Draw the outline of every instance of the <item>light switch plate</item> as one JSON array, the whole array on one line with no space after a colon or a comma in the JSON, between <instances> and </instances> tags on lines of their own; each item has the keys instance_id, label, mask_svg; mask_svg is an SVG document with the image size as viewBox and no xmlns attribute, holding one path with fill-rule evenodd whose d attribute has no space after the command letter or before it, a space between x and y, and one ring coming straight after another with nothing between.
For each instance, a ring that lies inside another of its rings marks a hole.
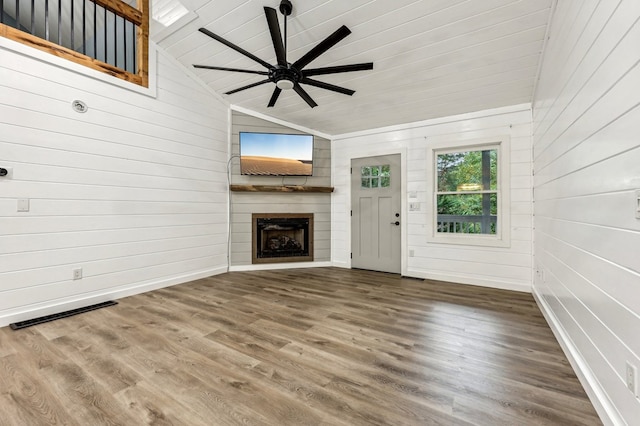
<instances>
[{"instance_id":1,"label":"light switch plate","mask_svg":"<svg viewBox=\"0 0 640 426\"><path fill-rule=\"evenodd\" d=\"M638 377L637 376L637 369L635 365L627 361L626 364L626 383L628 388L634 395L634 396L638 397L637 381Z\"/></svg>"},{"instance_id":2,"label":"light switch plate","mask_svg":"<svg viewBox=\"0 0 640 426\"><path fill-rule=\"evenodd\" d=\"M413 202L409 203L409 211L420 211L420 203L418 202Z\"/></svg>"},{"instance_id":3,"label":"light switch plate","mask_svg":"<svg viewBox=\"0 0 640 426\"><path fill-rule=\"evenodd\" d=\"M29 199L18 199L17 206L17 211L20 212L29 212L30 206L30 204Z\"/></svg>"},{"instance_id":4,"label":"light switch plate","mask_svg":"<svg viewBox=\"0 0 640 426\"><path fill-rule=\"evenodd\" d=\"M640 190L637 190L635 193L635 208L636 210L635 215L636 219L640 219Z\"/></svg>"}]
</instances>

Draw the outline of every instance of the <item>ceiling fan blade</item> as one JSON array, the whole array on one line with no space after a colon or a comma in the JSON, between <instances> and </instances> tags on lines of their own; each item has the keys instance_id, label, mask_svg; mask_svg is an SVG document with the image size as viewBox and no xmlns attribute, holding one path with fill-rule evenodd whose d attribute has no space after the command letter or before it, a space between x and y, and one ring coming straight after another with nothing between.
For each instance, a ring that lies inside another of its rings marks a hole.
<instances>
[{"instance_id":1,"label":"ceiling fan blade","mask_svg":"<svg viewBox=\"0 0 640 426\"><path fill-rule=\"evenodd\" d=\"M267 83L271 81L270 79L267 79L254 83L229 91L224 94L228 95L233 94L244 90L258 86Z\"/></svg>"},{"instance_id":2,"label":"ceiling fan blade","mask_svg":"<svg viewBox=\"0 0 640 426\"><path fill-rule=\"evenodd\" d=\"M228 71L246 73L263 75L267 75L270 74L266 71L244 70L246 69L230 68L213 66L203 65L195 65L194 63L193 68L206 69L217 70Z\"/></svg>"},{"instance_id":3,"label":"ceiling fan blade","mask_svg":"<svg viewBox=\"0 0 640 426\"><path fill-rule=\"evenodd\" d=\"M303 88L297 83L296 82L293 88L304 101L312 108L316 107L317 105L315 102Z\"/></svg>"},{"instance_id":4,"label":"ceiling fan blade","mask_svg":"<svg viewBox=\"0 0 640 426\"><path fill-rule=\"evenodd\" d=\"M268 7L264 7L265 13L271 36L272 41L276 55L278 64L285 67L287 66L286 55L286 51L284 46L279 24L277 13L275 9Z\"/></svg>"},{"instance_id":5,"label":"ceiling fan blade","mask_svg":"<svg viewBox=\"0 0 640 426\"><path fill-rule=\"evenodd\" d=\"M247 51L236 45L213 33L205 28L199 28L199 31L205 34L219 42L227 46L249 58L259 63L266 68L271 69L274 67L272 65L254 55Z\"/></svg>"},{"instance_id":6,"label":"ceiling fan blade","mask_svg":"<svg viewBox=\"0 0 640 426\"><path fill-rule=\"evenodd\" d=\"M313 48L294 63L291 66L297 69L301 70L312 61L332 47L351 33L351 31L344 25L337 30L322 41Z\"/></svg>"},{"instance_id":7,"label":"ceiling fan blade","mask_svg":"<svg viewBox=\"0 0 640 426\"><path fill-rule=\"evenodd\" d=\"M276 105L275 104L278 98L282 91L283 90L277 87L276 87L268 104L268 107L272 107Z\"/></svg>"},{"instance_id":8,"label":"ceiling fan blade","mask_svg":"<svg viewBox=\"0 0 640 426\"><path fill-rule=\"evenodd\" d=\"M355 91L331 84L316 80L308 78L304 78L300 80L300 83L309 85L329 90L347 95L352 96L355 92Z\"/></svg>"},{"instance_id":9,"label":"ceiling fan blade","mask_svg":"<svg viewBox=\"0 0 640 426\"><path fill-rule=\"evenodd\" d=\"M309 76L324 75L328 74L348 72L358 71L369 70L373 69L373 62L368 62L370 63L365 63L346 65L327 67L319 68L304 70L302 75Z\"/></svg>"}]
</instances>

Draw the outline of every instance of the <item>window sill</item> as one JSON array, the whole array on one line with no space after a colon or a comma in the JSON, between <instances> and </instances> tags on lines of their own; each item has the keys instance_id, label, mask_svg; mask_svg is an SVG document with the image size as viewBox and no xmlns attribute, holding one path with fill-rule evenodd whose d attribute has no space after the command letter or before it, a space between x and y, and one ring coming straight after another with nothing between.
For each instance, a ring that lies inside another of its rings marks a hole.
<instances>
[{"instance_id":1,"label":"window sill","mask_svg":"<svg viewBox=\"0 0 640 426\"><path fill-rule=\"evenodd\" d=\"M438 234L427 239L428 244L429 243L459 245L476 246L495 247L510 247L511 244L509 240L505 240L491 235L481 236L483 235L457 234L445 234L447 235Z\"/></svg>"}]
</instances>

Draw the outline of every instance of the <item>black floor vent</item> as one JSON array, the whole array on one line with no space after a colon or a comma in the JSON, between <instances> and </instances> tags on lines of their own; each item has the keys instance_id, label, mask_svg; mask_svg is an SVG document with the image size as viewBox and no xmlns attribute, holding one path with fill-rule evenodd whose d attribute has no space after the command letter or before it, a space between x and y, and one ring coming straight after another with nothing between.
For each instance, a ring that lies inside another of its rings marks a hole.
<instances>
[{"instance_id":1,"label":"black floor vent","mask_svg":"<svg viewBox=\"0 0 640 426\"><path fill-rule=\"evenodd\" d=\"M113 301L108 301L100 303L55 314L44 316L37 318L10 324L11 329L16 330L52 321L91 311L105 307L117 305L117 302Z\"/></svg>"}]
</instances>

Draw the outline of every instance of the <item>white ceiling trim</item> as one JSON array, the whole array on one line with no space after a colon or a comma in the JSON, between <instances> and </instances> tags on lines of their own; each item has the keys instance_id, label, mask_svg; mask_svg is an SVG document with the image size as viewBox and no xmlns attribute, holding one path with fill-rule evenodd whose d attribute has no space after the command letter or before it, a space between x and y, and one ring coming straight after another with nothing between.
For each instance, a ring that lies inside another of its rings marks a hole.
<instances>
[{"instance_id":1,"label":"white ceiling trim","mask_svg":"<svg viewBox=\"0 0 640 426\"><path fill-rule=\"evenodd\" d=\"M343 134L333 135L332 140L337 141L364 136L369 136L392 132L409 130L469 120L521 112L531 111L532 103L521 104L491 109L438 118L416 122L378 128Z\"/></svg>"},{"instance_id":2,"label":"white ceiling trim","mask_svg":"<svg viewBox=\"0 0 640 426\"><path fill-rule=\"evenodd\" d=\"M294 123L283 120L239 106L231 104L230 107L231 110L268 121L277 124L320 137L330 140L332 140L332 136L329 134L318 131L318 130L299 125Z\"/></svg>"}]
</instances>

